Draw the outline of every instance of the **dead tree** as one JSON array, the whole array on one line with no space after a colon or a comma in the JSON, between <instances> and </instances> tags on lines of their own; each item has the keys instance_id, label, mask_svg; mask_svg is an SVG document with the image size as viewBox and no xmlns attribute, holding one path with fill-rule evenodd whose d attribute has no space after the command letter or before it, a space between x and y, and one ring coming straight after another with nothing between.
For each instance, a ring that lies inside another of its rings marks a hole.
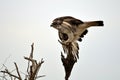
<instances>
[{"instance_id":1,"label":"dead tree","mask_svg":"<svg viewBox=\"0 0 120 80\"><path fill-rule=\"evenodd\" d=\"M44 63L43 59L40 60L42 61L37 62L37 60L33 59L33 58L34 44L34 42L31 46L31 52L29 57L24 57L25 60L28 60L27 74L25 74L25 78L23 78L22 79L21 74L17 65L14 61L14 64L16 69L15 70L17 74L17 75L12 73L12 72L9 71L5 65L4 64L5 70L0 71L2 74L3 72L3 76L0 76L4 79L2 80L8 80L7 77L8 76L9 76L11 80L17 80L15 79L20 80L36 80L38 78L43 77L46 75L38 76L38 74L39 70L42 64L43 63Z\"/></svg>"}]
</instances>

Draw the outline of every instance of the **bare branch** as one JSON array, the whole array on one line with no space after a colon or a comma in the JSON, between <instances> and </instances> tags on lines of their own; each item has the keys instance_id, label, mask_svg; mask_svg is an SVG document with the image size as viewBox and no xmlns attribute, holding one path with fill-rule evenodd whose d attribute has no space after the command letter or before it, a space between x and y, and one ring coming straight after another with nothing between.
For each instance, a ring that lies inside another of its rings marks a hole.
<instances>
[{"instance_id":1,"label":"bare branch","mask_svg":"<svg viewBox=\"0 0 120 80\"><path fill-rule=\"evenodd\" d=\"M6 68L5 71L0 71L0 72L8 74L8 75L16 78L19 79L19 77L10 73Z\"/></svg>"},{"instance_id":2,"label":"bare branch","mask_svg":"<svg viewBox=\"0 0 120 80\"><path fill-rule=\"evenodd\" d=\"M42 63L44 63L43 59L41 59L41 63L40 61L36 66L36 71L35 69L34 73L36 79L37 75Z\"/></svg>"},{"instance_id":3,"label":"bare branch","mask_svg":"<svg viewBox=\"0 0 120 80\"><path fill-rule=\"evenodd\" d=\"M36 79L47 76L45 75L40 75L42 76L37 76Z\"/></svg>"},{"instance_id":4,"label":"bare branch","mask_svg":"<svg viewBox=\"0 0 120 80\"><path fill-rule=\"evenodd\" d=\"M30 58L33 58L33 54L34 48L34 43L32 43L31 48Z\"/></svg>"},{"instance_id":5,"label":"bare branch","mask_svg":"<svg viewBox=\"0 0 120 80\"><path fill-rule=\"evenodd\" d=\"M29 58L33 58L34 45L34 43L32 43L31 48L31 50ZM27 73L30 74L29 71L30 65L30 61L28 59L28 62Z\"/></svg>"},{"instance_id":6,"label":"bare branch","mask_svg":"<svg viewBox=\"0 0 120 80\"><path fill-rule=\"evenodd\" d=\"M38 75L38 72L42 64L43 63L44 63L43 59L41 59L41 61L37 63L37 60L33 59L33 54L34 46L34 42L31 46L31 51L29 57L24 57L24 59L28 60L27 74L24 74L25 76L24 80L35 80L41 77L44 77L44 75L40 76L36 76ZM14 61L15 69L16 67L16 72L18 76L17 76L11 73L15 70L12 70L12 72L8 71L7 67L4 65L3 66L1 69L4 68L6 69L4 71L0 71L2 74L3 72L3 76L0 76L2 79L8 79L5 77L9 75L9 78L12 80L17 80L15 79L22 80L22 78L18 67L16 63ZM8 75L5 75L6 74Z\"/></svg>"},{"instance_id":7,"label":"bare branch","mask_svg":"<svg viewBox=\"0 0 120 80\"><path fill-rule=\"evenodd\" d=\"M16 63L14 62L16 69L18 76L19 76L19 80L22 80L21 75L20 75L18 67Z\"/></svg>"},{"instance_id":8,"label":"bare branch","mask_svg":"<svg viewBox=\"0 0 120 80\"><path fill-rule=\"evenodd\" d=\"M38 60L33 59L33 55L34 45L33 43L31 46L31 52L29 57L24 57L24 59L28 60L28 65L27 69L28 77L29 80L35 80L37 77L37 75L42 63L44 62L42 58L41 60L38 64L37 61ZM30 66L30 61L32 64Z\"/></svg>"}]
</instances>

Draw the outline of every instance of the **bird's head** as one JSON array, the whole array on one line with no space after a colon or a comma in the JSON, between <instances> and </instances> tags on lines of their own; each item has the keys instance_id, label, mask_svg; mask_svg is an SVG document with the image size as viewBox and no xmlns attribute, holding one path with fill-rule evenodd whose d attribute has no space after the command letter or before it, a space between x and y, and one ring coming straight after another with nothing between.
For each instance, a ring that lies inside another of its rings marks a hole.
<instances>
[{"instance_id":1,"label":"bird's head","mask_svg":"<svg viewBox=\"0 0 120 80\"><path fill-rule=\"evenodd\" d=\"M61 24L63 23L63 20L59 18L56 18L56 20L55 18L50 26L58 30L61 28Z\"/></svg>"}]
</instances>

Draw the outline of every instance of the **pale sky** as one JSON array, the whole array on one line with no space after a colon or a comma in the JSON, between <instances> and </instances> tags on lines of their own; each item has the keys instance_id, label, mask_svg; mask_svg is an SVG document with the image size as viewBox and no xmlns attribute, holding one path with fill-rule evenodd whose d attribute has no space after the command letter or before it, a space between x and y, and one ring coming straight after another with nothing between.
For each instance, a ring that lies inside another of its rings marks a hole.
<instances>
[{"instance_id":1,"label":"pale sky","mask_svg":"<svg viewBox=\"0 0 120 80\"><path fill-rule=\"evenodd\" d=\"M4 63L10 70L14 69L14 67L13 61L17 63L23 73L27 64L27 60L26 62L23 57L29 55L31 48L30 46L34 41L35 45L35 50L34 52L35 56L34 56L38 61L42 58L44 59L45 63L43 64L39 73L41 75L45 75L47 76L38 80L64 80L64 69L62 65L60 54L62 50L62 48L59 42L58 41L58 37L57 30L54 29L50 27L50 25L53 19L57 17L64 16L72 16L79 19L84 20L82 21L103 20L104 22L104 27L98 27L90 28L88 33L85 37L82 42L79 43L80 49L80 55L79 53L80 58L74 67L72 73L70 77L70 80L120 80L120 34L119 36L120 32L119 33L120 27L120 0L0 0L0 69Z\"/></svg>"}]
</instances>

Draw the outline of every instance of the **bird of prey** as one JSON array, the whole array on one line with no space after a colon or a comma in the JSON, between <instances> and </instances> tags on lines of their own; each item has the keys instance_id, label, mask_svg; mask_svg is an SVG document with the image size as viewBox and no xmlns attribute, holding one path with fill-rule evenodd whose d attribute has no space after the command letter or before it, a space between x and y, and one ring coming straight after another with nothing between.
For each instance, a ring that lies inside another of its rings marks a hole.
<instances>
[{"instance_id":1,"label":"bird of prey","mask_svg":"<svg viewBox=\"0 0 120 80\"><path fill-rule=\"evenodd\" d=\"M60 42L62 45L63 49L65 53L69 54L68 51L68 47L71 46L72 52L73 55L75 60L80 57L78 55L79 51L78 53L79 47L77 41L82 41L82 39L84 36L85 35L86 35L88 31L87 28L92 27L103 26L103 24L104 26L103 21L100 20L96 21L82 21L76 18L69 16L62 16L64 17L59 17L53 20L52 25L51 23L51 27L52 27L58 30L59 38L60 38ZM70 44L72 45L69 45Z\"/></svg>"}]
</instances>

